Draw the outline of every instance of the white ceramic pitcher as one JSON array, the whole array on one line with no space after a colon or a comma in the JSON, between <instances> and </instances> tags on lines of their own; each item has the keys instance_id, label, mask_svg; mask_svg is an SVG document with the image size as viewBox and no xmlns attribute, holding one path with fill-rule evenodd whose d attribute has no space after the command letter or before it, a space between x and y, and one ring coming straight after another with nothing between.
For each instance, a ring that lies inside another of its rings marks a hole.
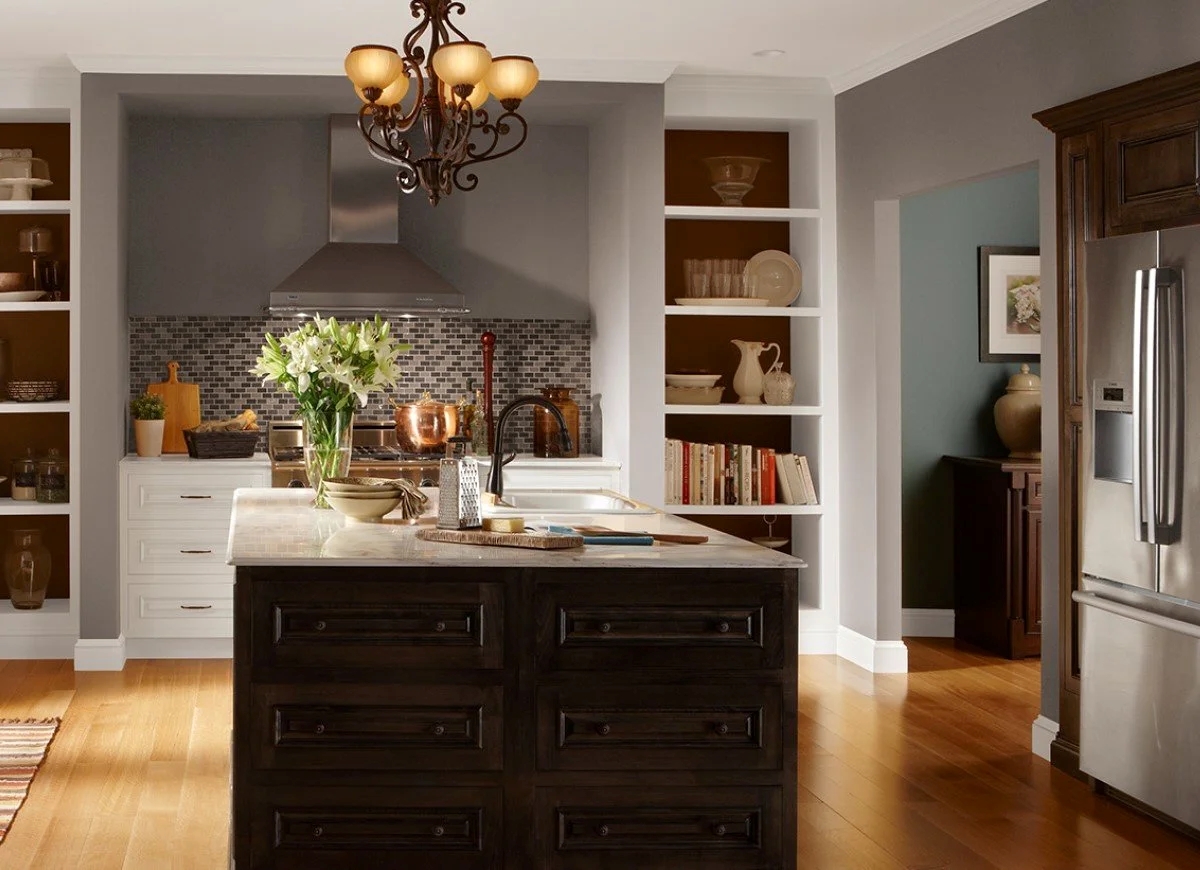
<instances>
[{"instance_id":1,"label":"white ceramic pitcher","mask_svg":"<svg viewBox=\"0 0 1200 870\"><path fill-rule=\"evenodd\" d=\"M741 351L741 360L733 379L733 388L739 397L738 402L744 404L761 404L764 387L764 372L758 357L766 350L775 348L776 356L769 369L780 361L781 351L779 344L734 339L730 341Z\"/></svg>"}]
</instances>

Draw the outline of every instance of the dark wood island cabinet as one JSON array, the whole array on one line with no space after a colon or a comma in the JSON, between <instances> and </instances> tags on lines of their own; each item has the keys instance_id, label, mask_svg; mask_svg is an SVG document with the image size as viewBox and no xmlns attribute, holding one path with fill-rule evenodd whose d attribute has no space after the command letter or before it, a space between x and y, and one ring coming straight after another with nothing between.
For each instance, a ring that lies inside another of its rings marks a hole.
<instances>
[{"instance_id":1,"label":"dark wood island cabinet","mask_svg":"<svg viewBox=\"0 0 1200 870\"><path fill-rule=\"evenodd\" d=\"M310 559L308 564L238 564L235 597L233 836L237 868L346 868L580 870L591 867L642 870L771 870L796 867L797 560L766 553L761 565L721 567L726 550L758 563L758 548L717 535L708 568L697 548L652 548L657 566L629 552L628 568L609 551L594 558L519 550L508 567L490 550L486 565L471 564L482 548L420 544L452 557L435 564L352 564L356 560ZM358 528L353 533L411 538L411 528ZM238 511L247 512L240 492L232 548L237 559ZM661 516L663 526L688 522Z\"/></svg>"}]
</instances>

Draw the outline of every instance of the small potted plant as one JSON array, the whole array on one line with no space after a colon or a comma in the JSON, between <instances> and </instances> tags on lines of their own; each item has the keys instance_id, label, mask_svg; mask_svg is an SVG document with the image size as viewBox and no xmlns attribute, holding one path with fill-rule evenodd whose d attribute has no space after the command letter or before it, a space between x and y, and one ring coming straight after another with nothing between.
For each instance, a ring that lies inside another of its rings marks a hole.
<instances>
[{"instance_id":1,"label":"small potted plant","mask_svg":"<svg viewBox=\"0 0 1200 870\"><path fill-rule=\"evenodd\" d=\"M130 401L130 410L134 423L136 451L139 457L153 458L161 456L163 446L166 408L163 397L148 393L145 393Z\"/></svg>"}]
</instances>

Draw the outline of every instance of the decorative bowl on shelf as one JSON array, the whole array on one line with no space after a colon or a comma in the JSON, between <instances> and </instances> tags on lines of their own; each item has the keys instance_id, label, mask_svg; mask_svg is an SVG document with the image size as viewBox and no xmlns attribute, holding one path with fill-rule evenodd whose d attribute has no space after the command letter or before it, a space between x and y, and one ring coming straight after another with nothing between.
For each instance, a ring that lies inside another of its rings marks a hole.
<instances>
[{"instance_id":1,"label":"decorative bowl on shelf","mask_svg":"<svg viewBox=\"0 0 1200 870\"><path fill-rule=\"evenodd\" d=\"M665 400L668 405L719 405L725 388L720 386L704 387L688 387L666 386L665 391Z\"/></svg>"},{"instance_id":2,"label":"decorative bowl on shelf","mask_svg":"<svg viewBox=\"0 0 1200 870\"><path fill-rule=\"evenodd\" d=\"M693 387L706 388L715 387L722 377L718 374L716 375L703 372L693 373L669 373L665 375L666 384L671 387L689 388Z\"/></svg>"},{"instance_id":3,"label":"decorative bowl on shelf","mask_svg":"<svg viewBox=\"0 0 1200 870\"><path fill-rule=\"evenodd\" d=\"M32 199L32 189L48 186L52 183L46 161L40 158L11 156L0 158L0 186L11 191L10 195L12 200L27 201Z\"/></svg>"},{"instance_id":4,"label":"decorative bowl on shelf","mask_svg":"<svg viewBox=\"0 0 1200 870\"><path fill-rule=\"evenodd\" d=\"M722 206L741 206L744 196L752 189L758 172L762 165L770 161L762 158L743 156L719 156L703 159L709 170L713 190L719 195Z\"/></svg>"},{"instance_id":5,"label":"decorative bowl on shelf","mask_svg":"<svg viewBox=\"0 0 1200 870\"><path fill-rule=\"evenodd\" d=\"M55 381L13 380L7 383L7 392L10 399L20 402L27 402L48 401L56 399L59 393L59 383Z\"/></svg>"},{"instance_id":6,"label":"decorative bowl on shelf","mask_svg":"<svg viewBox=\"0 0 1200 870\"><path fill-rule=\"evenodd\" d=\"M27 274L23 272L0 272L0 293L24 291L27 285Z\"/></svg>"}]
</instances>

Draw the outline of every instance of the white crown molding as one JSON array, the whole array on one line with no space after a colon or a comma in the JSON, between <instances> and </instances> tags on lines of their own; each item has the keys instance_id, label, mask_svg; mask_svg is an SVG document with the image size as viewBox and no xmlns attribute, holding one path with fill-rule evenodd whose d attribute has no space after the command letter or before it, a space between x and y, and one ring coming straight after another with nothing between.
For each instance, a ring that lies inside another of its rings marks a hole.
<instances>
[{"instance_id":1,"label":"white crown molding","mask_svg":"<svg viewBox=\"0 0 1200 870\"><path fill-rule=\"evenodd\" d=\"M280 75L345 76L342 61L339 57L248 57L201 55L194 56L178 55L163 56L141 55L71 55L69 59L80 72L96 74L225 75ZM676 63L663 61L543 59L537 59L541 80L548 81L634 83L661 84L674 73Z\"/></svg>"},{"instance_id":2,"label":"white crown molding","mask_svg":"<svg viewBox=\"0 0 1200 870\"><path fill-rule=\"evenodd\" d=\"M122 671L126 660L124 635L111 639L79 639L74 645L74 666L76 671Z\"/></svg>"},{"instance_id":3,"label":"white crown molding","mask_svg":"<svg viewBox=\"0 0 1200 870\"><path fill-rule=\"evenodd\" d=\"M722 91L736 93L765 93L829 96L833 93L829 80L812 77L778 77L739 75L717 75L693 73L676 73L666 80L666 87L669 92L686 93L713 93Z\"/></svg>"},{"instance_id":4,"label":"white crown molding","mask_svg":"<svg viewBox=\"0 0 1200 870\"><path fill-rule=\"evenodd\" d=\"M830 83L835 94L839 94L895 69L1040 4L1046 0L997 0L973 12L951 21L860 66L830 77Z\"/></svg>"},{"instance_id":5,"label":"white crown molding","mask_svg":"<svg viewBox=\"0 0 1200 870\"><path fill-rule=\"evenodd\" d=\"M1032 733L1031 738L1032 752L1039 757L1047 761L1051 761L1051 745L1059 730L1059 724L1039 714L1032 724Z\"/></svg>"},{"instance_id":6,"label":"white crown molding","mask_svg":"<svg viewBox=\"0 0 1200 870\"><path fill-rule=\"evenodd\" d=\"M838 627L837 640L837 655L873 673L886 674L908 673L908 655L906 645L901 641L878 641L854 631L843 625Z\"/></svg>"},{"instance_id":7,"label":"white crown molding","mask_svg":"<svg viewBox=\"0 0 1200 870\"><path fill-rule=\"evenodd\" d=\"M902 637L925 637L948 638L954 637L955 614L953 609L909 608L903 608L902 613Z\"/></svg>"}]
</instances>

